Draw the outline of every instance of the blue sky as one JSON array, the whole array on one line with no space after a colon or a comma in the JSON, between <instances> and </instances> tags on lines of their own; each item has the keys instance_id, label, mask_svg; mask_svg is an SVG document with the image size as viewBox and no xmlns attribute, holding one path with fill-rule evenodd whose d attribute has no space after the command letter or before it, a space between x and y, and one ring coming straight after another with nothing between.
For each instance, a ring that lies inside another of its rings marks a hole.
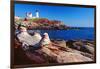
<instances>
[{"instance_id":1,"label":"blue sky","mask_svg":"<svg viewBox=\"0 0 100 69\"><path fill-rule=\"evenodd\" d=\"M59 20L63 22L65 24L69 26L80 27L94 27L94 8L85 8L81 7L83 8L78 7L74 7L64 6L55 6L41 5L34 5L30 4L32 5L28 4L15 4L15 16L19 16L24 18L25 17L25 13L28 12L32 12L33 16L35 16L35 10L39 10L40 16L42 18L48 18L50 20Z\"/></svg>"}]
</instances>

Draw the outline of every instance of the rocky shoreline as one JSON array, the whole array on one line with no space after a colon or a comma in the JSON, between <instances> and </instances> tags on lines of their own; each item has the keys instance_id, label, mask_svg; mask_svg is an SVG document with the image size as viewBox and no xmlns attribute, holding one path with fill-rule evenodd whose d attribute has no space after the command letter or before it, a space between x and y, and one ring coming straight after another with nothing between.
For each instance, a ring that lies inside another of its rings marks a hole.
<instances>
[{"instance_id":1,"label":"rocky shoreline","mask_svg":"<svg viewBox=\"0 0 100 69\"><path fill-rule=\"evenodd\" d=\"M42 47L39 49L32 52L28 51L24 51L21 47L21 44L16 40L15 39L15 44L14 51L15 55L14 59L17 60L17 61L14 63L18 65L19 64L20 65L21 64L39 64L44 63L44 64L46 63L50 64L48 63L65 63L80 62L86 62L93 61L95 60L94 56L95 58L95 50L94 52L95 48L95 42L91 40L56 40L52 39L52 41L51 39L52 45L47 47L46 46ZM20 60L22 61L20 61L18 60ZM21 63L20 64L19 63L19 62ZM28 60L25 60L26 59Z\"/></svg>"},{"instance_id":2,"label":"rocky shoreline","mask_svg":"<svg viewBox=\"0 0 100 69\"><path fill-rule=\"evenodd\" d=\"M53 41L59 43L57 44L62 44L59 46L63 46L70 49L72 52L77 51L78 53L82 53L80 54L87 56L85 57L89 57L94 58L95 50L94 52L95 46L95 42L92 40L66 40L68 41L60 40L57 40Z\"/></svg>"}]
</instances>

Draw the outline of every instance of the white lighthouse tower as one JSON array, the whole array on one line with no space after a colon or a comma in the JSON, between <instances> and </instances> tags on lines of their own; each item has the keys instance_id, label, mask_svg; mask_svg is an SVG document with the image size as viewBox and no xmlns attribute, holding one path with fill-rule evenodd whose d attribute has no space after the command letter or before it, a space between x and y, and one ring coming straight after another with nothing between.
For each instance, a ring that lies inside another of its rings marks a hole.
<instances>
[{"instance_id":1,"label":"white lighthouse tower","mask_svg":"<svg viewBox=\"0 0 100 69\"><path fill-rule=\"evenodd\" d=\"M39 19L39 11L37 9L35 13L37 19L38 17Z\"/></svg>"}]
</instances>

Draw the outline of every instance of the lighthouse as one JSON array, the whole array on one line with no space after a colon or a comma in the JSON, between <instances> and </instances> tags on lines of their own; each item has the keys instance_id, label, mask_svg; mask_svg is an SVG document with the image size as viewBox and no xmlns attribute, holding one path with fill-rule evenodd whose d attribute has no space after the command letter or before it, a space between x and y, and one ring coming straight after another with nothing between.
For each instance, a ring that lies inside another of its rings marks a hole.
<instances>
[{"instance_id":1,"label":"lighthouse","mask_svg":"<svg viewBox=\"0 0 100 69\"><path fill-rule=\"evenodd\" d=\"M35 13L37 19L38 17L39 19L39 11L37 9Z\"/></svg>"},{"instance_id":2,"label":"lighthouse","mask_svg":"<svg viewBox=\"0 0 100 69\"><path fill-rule=\"evenodd\" d=\"M32 16L32 12L26 12L26 18L28 19L35 18L39 18L39 11L37 9L35 12L35 16Z\"/></svg>"}]
</instances>

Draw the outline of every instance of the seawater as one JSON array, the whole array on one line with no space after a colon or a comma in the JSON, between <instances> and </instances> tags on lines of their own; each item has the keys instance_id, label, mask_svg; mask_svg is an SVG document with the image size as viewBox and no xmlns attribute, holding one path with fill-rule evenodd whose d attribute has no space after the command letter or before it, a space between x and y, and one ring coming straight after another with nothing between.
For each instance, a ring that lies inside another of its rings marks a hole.
<instances>
[{"instance_id":1,"label":"seawater","mask_svg":"<svg viewBox=\"0 0 100 69\"><path fill-rule=\"evenodd\" d=\"M82 28L80 29L76 29L62 30L28 30L29 33L33 33L35 31L39 32L42 36L43 34L43 33L47 32L49 35L50 39L55 39L68 40L74 40L72 39L77 40L83 39L84 41L85 39L88 40L94 40L95 35L94 30L94 28Z\"/></svg>"}]
</instances>

